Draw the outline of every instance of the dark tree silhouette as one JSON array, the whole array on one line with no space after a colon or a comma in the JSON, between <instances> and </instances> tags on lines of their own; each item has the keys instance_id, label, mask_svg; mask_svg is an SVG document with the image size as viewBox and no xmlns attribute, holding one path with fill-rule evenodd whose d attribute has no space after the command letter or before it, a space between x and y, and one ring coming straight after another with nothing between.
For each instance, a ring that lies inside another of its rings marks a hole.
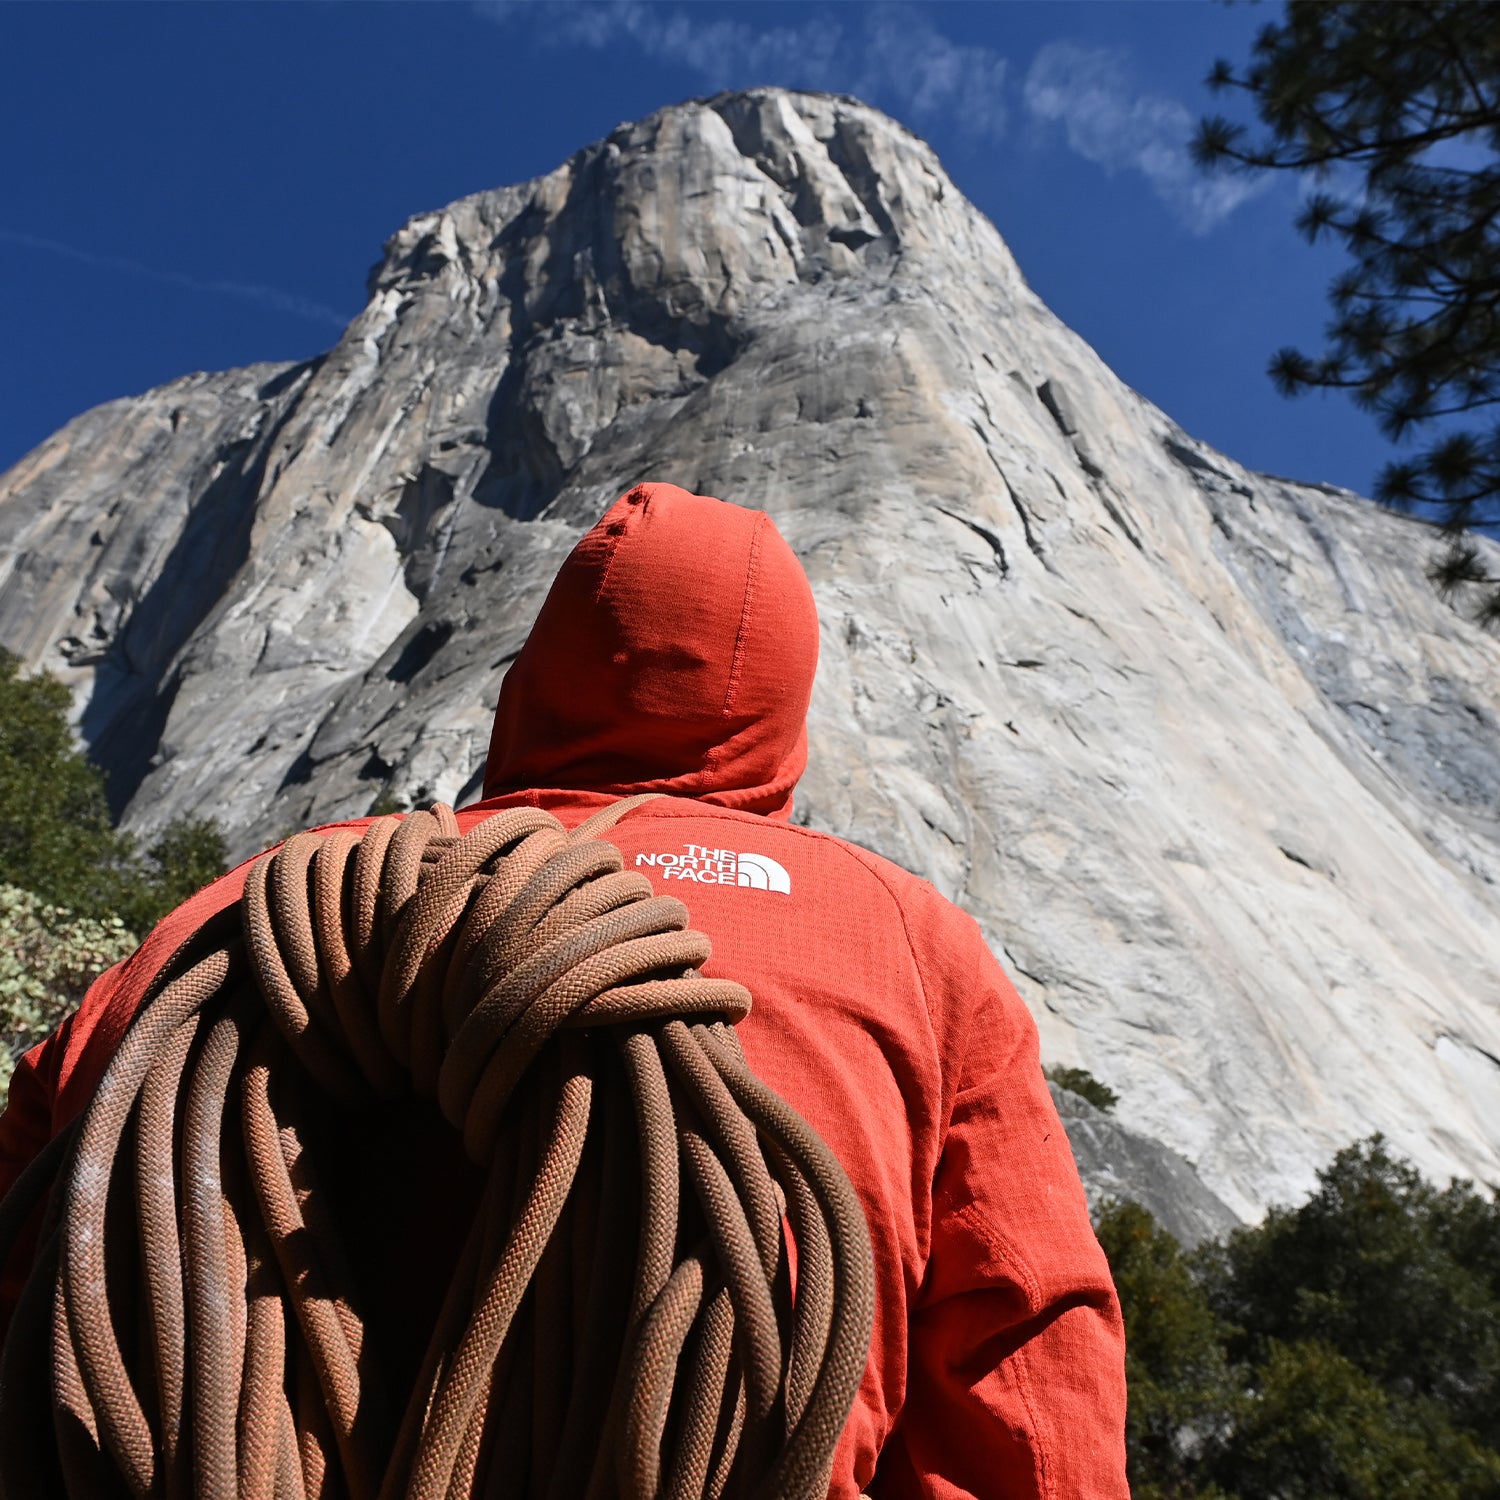
<instances>
[{"instance_id":1,"label":"dark tree silhouette","mask_svg":"<svg viewBox=\"0 0 1500 1500\"><path fill-rule=\"evenodd\" d=\"M0 649L0 883L17 886L69 911L87 916L116 915L142 937L162 915L223 872L227 861L223 834L213 821L184 817L173 820L143 853L132 836L111 827L101 773L74 745L68 718L69 693L64 685L46 674L22 675L18 658Z\"/></svg>"},{"instance_id":2,"label":"dark tree silhouette","mask_svg":"<svg viewBox=\"0 0 1500 1500\"><path fill-rule=\"evenodd\" d=\"M1320 1173L1318 1190L1299 1208L1272 1208L1260 1223L1187 1253L1138 1203L1115 1203L1103 1208L1096 1227L1119 1291L1126 1330L1129 1476L1135 1500L1494 1500L1500 1489L1500 1207L1493 1195L1462 1182L1438 1189L1375 1137L1344 1150Z\"/></svg>"},{"instance_id":3,"label":"dark tree silhouette","mask_svg":"<svg viewBox=\"0 0 1500 1500\"><path fill-rule=\"evenodd\" d=\"M1194 143L1195 159L1208 169L1281 170L1322 179L1299 213L1297 226L1310 242L1330 235L1343 244L1353 262L1331 283L1326 349L1317 356L1283 348L1270 361L1270 377L1285 395L1316 388L1348 390L1393 441L1426 432L1458 414L1474 414L1476 425L1437 434L1414 458L1387 464L1376 483L1377 500L1440 518L1445 539L1429 570L1443 594L1465 600L1482 623L1500 626L1500 578L1488 567L1472 528L1500 520L1500 304L1500 4L1484 0L1289 0L1280 23L1263 27L1242 72L1221 59L1208 79L1211 88L1247 94L1266 130L1258 135L1220 116L1202 121Z\"/></svg>"}]
</instances>

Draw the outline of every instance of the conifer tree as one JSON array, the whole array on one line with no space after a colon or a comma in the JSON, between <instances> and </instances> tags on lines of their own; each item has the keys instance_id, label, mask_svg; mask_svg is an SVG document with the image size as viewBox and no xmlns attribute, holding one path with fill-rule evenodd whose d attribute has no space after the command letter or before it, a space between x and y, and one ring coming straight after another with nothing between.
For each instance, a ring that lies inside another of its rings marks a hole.
<instances>
[{"instance_id":1,"label":"conifer tree","mask_svg":"<svg viewBox=\"0 0 1500 1500\"><path fill-rule=\"evenodd\" d=\"M111 826L101 772L74 745L68 718L69 693L63 684L44 673L25 675L16 656L0 649L0 884L27 891L70 913L88 917L115 916L136 933L145 934L162 915L222 872L227 862L224 835L212 820L183 817L168 823L144 852L130 835Z\"/></svg>"},{"instance_id":2,"label":"conifer tree","mask_svg":"<svg viewBox=\"0 0 1500 1500\"><path fill-rule=\"evenodd\" d=\"M1445 539L1429 570L1442 592L1458 596L1486 625L1500 625L1500 579L1473 538L1475 526L1500 524L1500 190L1500 5L1488 0L1288 0L1281 22L1263 27L1243 71L1219 60L1208 80L1212 88L1246 94L1266 130L1259 135L1220 116L1202 121L1193 147L1204 167L1308 174L1316 188L1303 202L1296 224L1310 242L1331 236L1347 250L1351 263L1331 284L1326 348L1313 356L1288 347L1273 355L1268 373L1284 395L1317 388L1349 391L1393 441L1424 434L1428 444L1413 457L1388 463L1377 480L1376 499L1440 519Z\"/></svg>"}]
</instances>

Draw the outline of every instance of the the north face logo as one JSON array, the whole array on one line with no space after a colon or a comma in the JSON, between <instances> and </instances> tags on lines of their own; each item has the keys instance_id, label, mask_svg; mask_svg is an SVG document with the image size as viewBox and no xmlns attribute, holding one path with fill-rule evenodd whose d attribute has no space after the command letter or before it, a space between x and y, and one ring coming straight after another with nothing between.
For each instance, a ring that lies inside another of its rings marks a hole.
<instances>
[{"instance_id":1,"label":"the north face logo","mask_svg":"<svg viewBox=\"0 0 1500 1500\"><path fill-rule=\"evenodd\" d=\"M684 853L636 854L635 865L656 867L663 880L675 879L704 884L743 886L790 895L791 885L788 873L779 863L767 856L687 844Z\"/></svg>"}]
</instances>

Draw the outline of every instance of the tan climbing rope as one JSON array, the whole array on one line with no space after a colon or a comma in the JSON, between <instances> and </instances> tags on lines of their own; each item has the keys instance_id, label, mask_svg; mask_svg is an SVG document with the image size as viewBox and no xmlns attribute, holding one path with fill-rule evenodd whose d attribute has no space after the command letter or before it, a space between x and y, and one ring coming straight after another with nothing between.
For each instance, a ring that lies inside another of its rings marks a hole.
<instances>
[{"instance_id":1,"label":"tan climbing rope","mask_svg":"<svg viewBox=\"0 0 1500 1500\"><path fill-rule=\"evenodd\" d=\"M748 1069L732 1025L751 1005L742 986L701 974L710 943L597 833L641 799L629 799L568 834L552 815L529 807L495 814L461 837L450 808L376 820L364 833L301 834L252 866L241 901L188 938L161 970L78 1126L47 1149L0 1206L0 1259L45 1197L41 1244L0 1361L0 1491L9 1500L53 1495L382 1500L509 1496L538 1500L820 1496L865 1364L874 1310L869 1234L852 1188L824 1143ZM415 1376L383 1351L379 1310L361 1305L360 1250L319 1167L319 1119L425 1107L446 1119L484 1183Z\"/></svg>"}]
</instances>

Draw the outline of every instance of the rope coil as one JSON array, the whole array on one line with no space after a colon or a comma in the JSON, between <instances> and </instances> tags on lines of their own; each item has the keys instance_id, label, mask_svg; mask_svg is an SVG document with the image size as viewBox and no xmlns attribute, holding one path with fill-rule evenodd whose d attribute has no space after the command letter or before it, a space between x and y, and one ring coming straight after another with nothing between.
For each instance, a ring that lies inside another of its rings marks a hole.
<instances>
[{"instance_id":1,"label":"rope coil","mask_svg":"<svg viewBox=\"0 0 1500 1500\"><path fill-rule=\"evenodd\" d=\"M643 799L627 799L569 834L551 814L527 807L497 814L461 836L451 808L375 820L363 833L300 834L251 867L240 903L193 933L157 976L75 1132L42 1155L0 1207L1 1259L56 1176L38 1254L0 1360L0 1493L7 1496L422 1500L497 1495L569 1500L819 1497L865 1365L873 1316L872 1251L858 1198L824 1142L748 1069L733 1026L751 1007L744 987L700 973L710 949L680 901L658 895L598 833ZM397 1108L427 1100L457 1133L483 1187L414 1377L383 1349L378 1309L362 1306L357 1251L319 1169L320 1117Z\"/></svg>"}]
</instances>

